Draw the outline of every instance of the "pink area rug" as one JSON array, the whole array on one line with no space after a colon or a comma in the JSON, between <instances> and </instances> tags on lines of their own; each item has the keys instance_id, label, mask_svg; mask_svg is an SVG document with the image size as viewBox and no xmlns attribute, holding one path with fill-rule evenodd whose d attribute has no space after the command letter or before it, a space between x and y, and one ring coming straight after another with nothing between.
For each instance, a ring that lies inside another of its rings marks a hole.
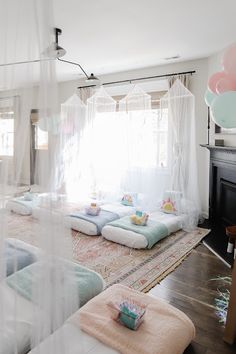
<instances>
[{"instance_id":1,"label":"pink area rug","mask_svg":"<svg viewBox=\"0 0 236 354\"><path fill-rule=\"evenodd\" d=\"M88 236L72 230L73 250L73 256L75 261L101 274L106 282L107 286L117 283L121 283L140 291L147 292L168 274L174 270L188 255L194 247L198 245L203 238L209 233L210 230L198 228L192 232L179 231L166 238L158 243L150 250L135 250L106 240L101 236ZM10 219L8 237L14 237L37 246L37 240L34 233L34 227L38 221L29 216L20 216L13 214Z\"/></svg>"}]
</instances>

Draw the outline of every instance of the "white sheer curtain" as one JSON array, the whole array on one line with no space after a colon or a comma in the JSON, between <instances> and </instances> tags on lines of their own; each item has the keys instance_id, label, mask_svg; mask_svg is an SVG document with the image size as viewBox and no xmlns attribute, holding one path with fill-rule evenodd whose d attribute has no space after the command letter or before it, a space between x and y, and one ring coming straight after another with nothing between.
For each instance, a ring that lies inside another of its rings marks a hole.
<instances>
[{"instance_id":1,"label":"white sheer curtain","mask_svg":"<svg viewBox=\"0 0 236 354\"><path fill-rule=\"evenodd\" d=\"M85 105L87 104L87 100L92 96L94 95L92 94L95 94L96 89L93 87L82 87L78 89L78 94L81 100Z\"/></svg>"},{"instance_id":2,"label":"white sheer curtain","mask_svg":"<svg viewBox=\"0 0 236 354\"><path fill-rule=\"evenodd\" d=\"M161 108L164 115L167 108L170 121L171 145L170 179L169 188L170 191L179 192L181 195L181 208L179 209L179 213L185 213L187 216L183 225L185 229L190 229L196 226L199 218L200 212L199 192L198 185L197 169L195 131L195 98L187 88L177 79L171 87L168 92L161 100Z\"/></svg>"},{"instance_id":3,"label":"white sheer curtain","mask_svg":"<svg viewBox=\"0 0 236 354\"><path fill-rule=\"evenodd\" d=\"M131 192L138 194L138 206L150 211L158 208L158 201L162 196L162 192L165 187L165 180L168 169L168 158L167 154L168 146L167 136L163 136L166 132L161 130L168 127L168 116L161 116L159 110L152 109L151 104L151 96L144 92L139 86L134 86L125 98L120 101L119 106L122 118L124 122L124 149L125 153L123 158L124 170L124 174L122 180L122 189Z\"/></svg>"},{"instance_id":4,"label":"white sheer curtain","mask_svg":"<svg viewBox=\"0 0 236 354\"><path fill-rule=\"evenodd\" d=\"M0 64L7 64L17 62L40 59L39 62L16 65L0 66L0 85L5 91L1 96L19 95L20 105L19 118L17 123L14 142L18 160L14 162L15 174L9 178L11 166L8 158L1 164L0 175L1 179L0 190L0 225L1 229L0 242L0 354L27 352L63 324L70 314L74 312L79 306L78 287L73 266L68 266L67 260L72 260L72 240L70 232L65 226L62 216L58 210L64 205L56 191L61 183L56 169L57 163L61 159L58 153L58 146L56 137L50 139L48 149L43 156L37 156L37 166L39 185L48 193L44 200L38 222L32 230L35 241L40 249L40 256L34 267L29 271L27 280L23 279L28 284L23 290L28 290L30 299L26 300L20 295L19 288L23 280L16 278L15 285L10 288L7 277L6 256L6 239L9 235L9 225L12 225L12 217L5 208L6 200L15 197L18 187L25 172L25 159L29 156L30 112L32 108L39 108L39 119L45 123L45 129L50 130L51 124L57 113L57 84L55 68L55 62L43 54L54 40L53 27L52 0L0 0L0 41L1 45L0 58ZM67 354L63 335L55 341L52 339L50 354ZM17 251L13 257L14 267L16 271ZM17 227L15 237L19 231Z\"/></svg>"},{"instance_id":5,"label":"white sheer curtain","mask_svg":"<svg viewBox=\"0 0 236 354\"><path fill-rule=\"evenodd\" d=\"M102 86L92 97L87 100L87 113L88 133L89 135L87 139L87 154L90 164L89 174L91 177L91 186L90 184L91 196L100 199L106 198L116 191L117 181L119 181L120 157L119 152L120 142L119 140L121 136L120 132L121 128L118 123L117 118L119 118L115 115L116 107L116 102L107 92Z\"/></svg>"},{"instance_id":6,"label":"white sheer curtain","mask_svg":"<svg viewBox=\"0 0 236 354\"><path fill-rule=\"evenodd\" d=\"M83 161L83 155L85 152L82 144L84 140L86 124L86 107L77 94L75 94L61 105L60 129L59 132L59 148L58 155L60 158L60 163L57 164L59 185L69 200L78 200L83 189L84 185L82 179L83 170L85 167Z\"/></svg>"},{"instance_id":7,"label":"white sheer curtain","mask_svg":"<svg viewBox=\"0 0 236 354\"><path fill-rule=\"evenodd\" d=\"M83 183L83 191L87 190L87 195L100 199L114 200L120 197L122 193L127 192L136 193L139 197L138 204L149 210L157 209L158 203L166 186L166 175L168 171L168 114L162 116L159 109L151 109L151 96L146 93L138 86L131 86L130 92L118 104L106 91L102 86L95 94L87 100L87 111L84 138L81 144L78 164L83 166L83 176L87 184ZM82 185L78 178L77 186ZM86 161L82 160L86 155Z\"/></svg>"},{"instance_id":8,"label":"white sheer curtain","mask_svg":"<svg viewBox=\"0 0 236 354\"><path fill-rule=\"evenodd\" d=\"M61 162L58 174L64 182L64 190L67 195L68 199L76 201L84 201L94 197L100 199L106 194L114 190L119 174L117 167L121 168L114 155L116 147L119 150L120 142L114 139L121 136L118 132L123 127L118 125L114 126L116 119L114 122L114 114L116 107L116 102L107 93L103 87L94 92L91 88L80 89L79 95L74 95L61 105L61 125L59 149L61 157ZM85 106L79 96L83 98L87 105ZM120 155L117 152L116 157Z\"/></svg>"},{"instance_id":9,"label":"white sheer curtain","mask_svg":"<svg viewBox=\"0 0 236 354\"><path fill-rule=\"evenodd\" d=\"M87 100L87 111L81 110L81 101L74 96L62 106L62 120L65 120L65 116L70 119L70 132L62 132L66 143L63 148L64 164L67 176L68 186L67 190L77 198L82 199L90 197L99 199L116 200L125 192L137 194L137 205L147 211L157 210L165 193L170 192L179 196L177 213L186 215L183 226L186 230L196 226L200 212L196 157L195 131L194 96L177 78L161 101L160 108L152 108L151 97L138 86L132 86L128 94L117 103L103 87ZM73 105L73 115L70 114ZM80 109L76 109L77 104Z\"/></svg>"}]
</instances>

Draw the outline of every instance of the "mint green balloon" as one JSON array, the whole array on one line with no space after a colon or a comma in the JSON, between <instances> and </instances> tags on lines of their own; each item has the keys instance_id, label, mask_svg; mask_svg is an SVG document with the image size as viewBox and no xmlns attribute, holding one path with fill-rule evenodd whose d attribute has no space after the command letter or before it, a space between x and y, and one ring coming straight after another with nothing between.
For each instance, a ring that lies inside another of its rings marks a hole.
<instances>
[{"instance_id":1,"label":"mint green balloon","mask_svg":"<svg viewBox=\"0 0 236 354\"><path fill-rule=\"evenodd\" d=\"M206 90L204 98L205 98L205 103L206 101L207 106L211 106L211 105L213 101L218 95L209 91L210 90Z\"/></svg>"},{"instance_id":2,"label":"mint green balloon","mask_svg":"<svg viewBox=\"0 0 236 354\"><path fill-rule=\"evenodd\" d=\"M212 116L213 119L216 124L221 127L227 129L236 128L236 91L229 91L217 96L213 101L211 106Z\"/></svg>"}]
</instances>

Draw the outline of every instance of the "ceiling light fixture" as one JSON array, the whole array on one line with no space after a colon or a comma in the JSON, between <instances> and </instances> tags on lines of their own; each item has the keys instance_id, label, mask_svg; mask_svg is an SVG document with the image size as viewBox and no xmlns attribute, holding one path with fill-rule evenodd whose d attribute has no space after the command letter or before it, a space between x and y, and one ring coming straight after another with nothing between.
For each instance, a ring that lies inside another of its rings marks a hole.
<instances>
[{"instance_id":1,"label":"ceiling light fixture","mask_svg":"<svg viewBox=\"0 0 236 354\"><path fill-rule=\"evenodd\" d=\"M62 30L58 28L54 28L55 40L42 54L45 58L46 59L39 59L27 61L14 62L10 63L0 64L0 67L23 64L31 63L35 63L43 61L52 60L58 60L69 64L74 65L79 67L86 77L86 82L93 83L95 84L99 82L99 80L92 72L89 76L80 64L75 62L70 61L60 58L62 57L66 54L66 50L59 45L58 41L58 37L62 34Z\"/></svg>"},{"instance_id":2,"label":"ceiling light fixture","mask_svg":"<svg viewBox=\"0 0 236 354\"><path fill-rule=\"evenodd\" d=\"M47 57L48 57L51 59L57 59L65 55L66 54L66 50L60 46L59 47L58 40L58 36L61 35L62 32L61 29L57 28L54 28L55 38L55 42L52 43L42 54Z\"/></svg>"},{"instance_id":3,"label":"ceiling light fixture","mask_svg":"<svg viewBox=\"0 0 236 354\"><path fill-rule=\"evenodd\" d=\"M59 46L58 41L58 36L62 33L61 29L57 28L55 28L55 43L54 43L58 49L58 53L59 55L55 57L58 60L69 64L74 65L79 67L86 77L86 82L92 83L91 82L95 83L99 81L99 80L92 72L89 76L80 64L75 62L70 61L63 59L61 59L61 56L63 56L67 53L66 52L63 48ZM64 54L62 54L63 52L64 50ZM53 52L52 54L54 54Z\"/></svg>"},{"instance_id":4,"label":"ceiling light fixture","mask_svg":"<svg viewBox=\"0 0 236 354\"><path fill-rule=\"evenodd\" d=\"M90 83L95 81L99 81L99 80L92 72L90 75L86 80L86 82L90 82Z\"/></svg>"}]
</instances>

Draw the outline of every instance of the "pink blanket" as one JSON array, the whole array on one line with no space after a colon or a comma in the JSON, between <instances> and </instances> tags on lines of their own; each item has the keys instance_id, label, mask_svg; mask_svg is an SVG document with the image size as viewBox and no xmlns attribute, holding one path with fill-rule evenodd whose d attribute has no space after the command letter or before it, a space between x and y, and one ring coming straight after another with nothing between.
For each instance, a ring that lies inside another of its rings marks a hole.
<instances>
[{"instance_id":1,"label":"pink blanket","mask_svg":"<svg viewBox=\"0 0 236 354\"><path fill-rule=\"evenodd\" d=\"M181 354L190 343L195 335L195 329L191 320L182 312L165 302L146 294L141 293L119 284L109 288L91 300L67 321L73 324L80 327L81 329L105 344L124 354ZM128 298L138 302L146 304L147 308L144 321L136 332L125 327L114 321L111 317L111 310L107 305L110 301L115 302L120 301L123 298Z\"/></svg>"}]
</instances>

